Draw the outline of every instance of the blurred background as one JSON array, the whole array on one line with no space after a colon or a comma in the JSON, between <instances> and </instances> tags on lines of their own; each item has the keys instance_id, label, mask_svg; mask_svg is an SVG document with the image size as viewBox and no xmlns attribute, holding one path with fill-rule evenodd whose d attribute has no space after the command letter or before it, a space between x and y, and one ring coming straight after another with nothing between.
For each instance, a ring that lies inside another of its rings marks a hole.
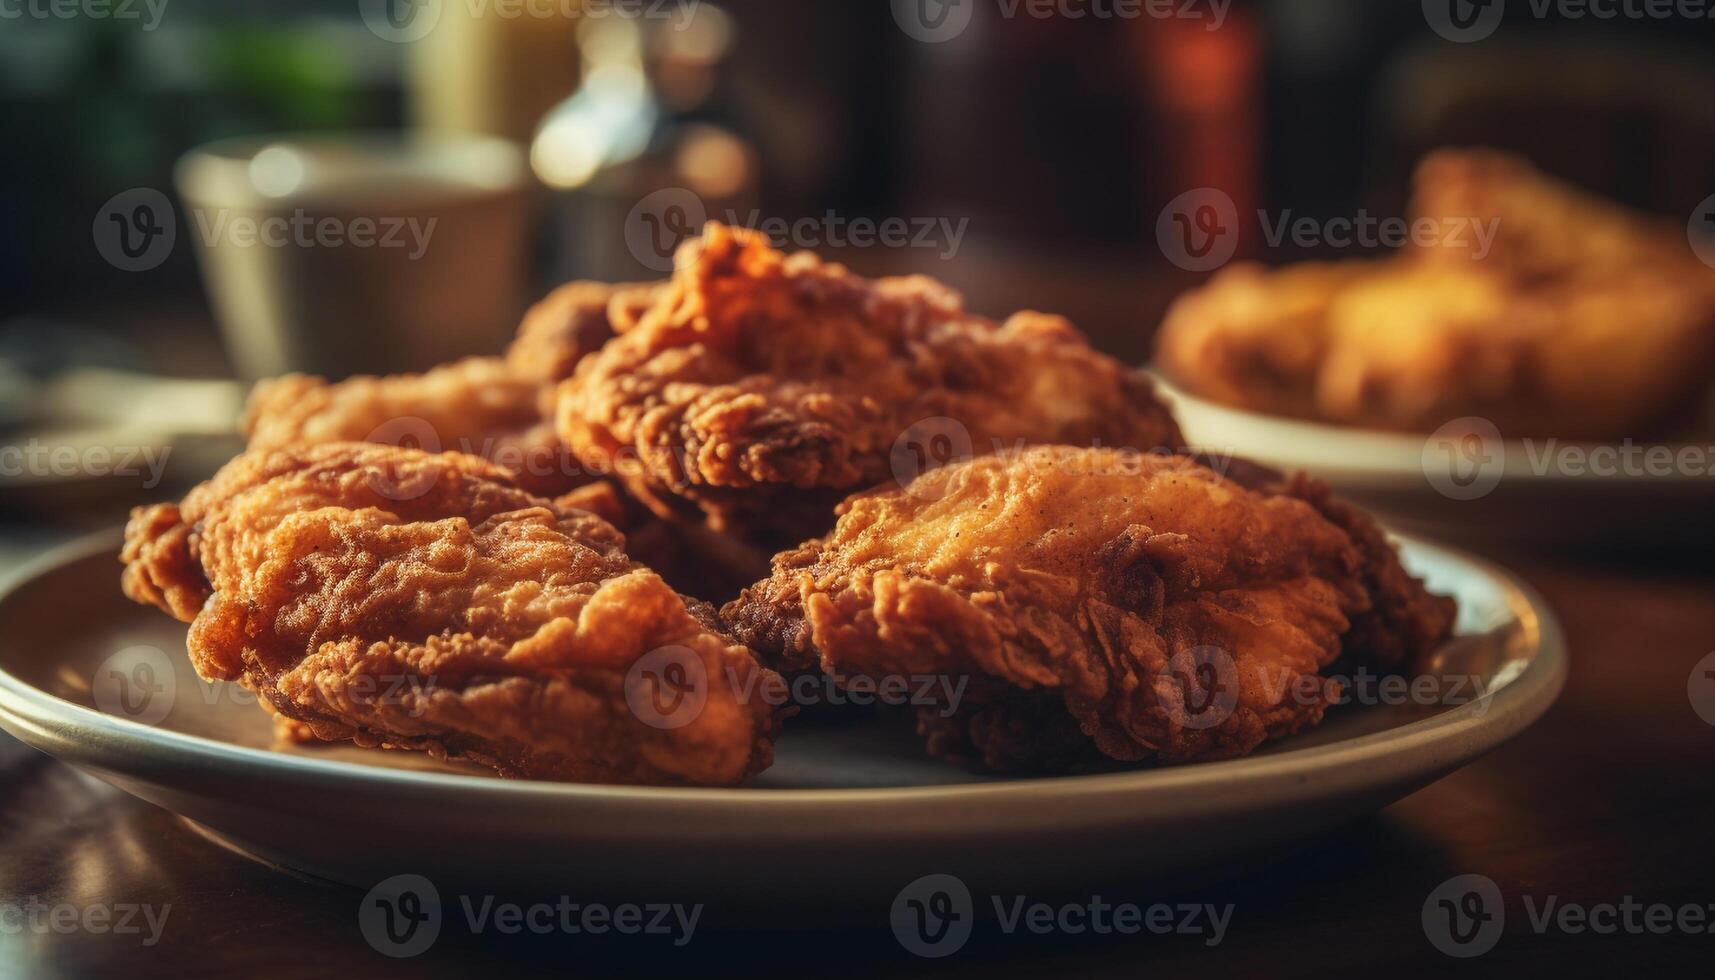
<instances>
[{"instance_id":1,"label":"blurred background","mask_svg":"<svg viewBox=\"0 0 1715 980\"><path fill-rule=\"evenodd\" d=\"M172 494L233 452L231 428L247 380L290 368L330 374L421 369L454 353L497 353L529 302L568 278L659 278L675 241L706 215L782 230L787 243L834 255L864 275L925 271L964 289L974 310L997 315L1028 306L1067 314L1110 352L1140 362L1168 300L1199 277L1174 267L1156 246L1156 222L1166 202L1192 187L1221 187L1239 205L1313 217L1402 214L1410 165L1431 146L1474 143L1522 151L1549 170L1627 204L1682 220L1715 188L1714 21L1514 13L1484 44L1455 43L1431 28L1424 4L1362 0L1175 0L1168 15L1104 16L1119 2L1068 0L1035 17L1010 0L809 3L793 0L105 0L62 7L17 0L0 11L0 317L0 515L13 537L111 520L140 497ZM1279 263L1307 256L1248 238L1239 253ZM247 248L240 232L271 227L284 236L276 248ZM108 479L92 479L89 446L112 448Z\"/></svg>"}]
</instances>

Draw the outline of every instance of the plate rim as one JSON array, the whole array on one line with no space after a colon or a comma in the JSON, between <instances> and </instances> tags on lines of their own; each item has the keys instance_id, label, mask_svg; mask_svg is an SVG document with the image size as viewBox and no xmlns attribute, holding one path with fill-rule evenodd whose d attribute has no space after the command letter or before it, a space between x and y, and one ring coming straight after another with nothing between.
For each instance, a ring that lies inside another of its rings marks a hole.
<instances>
[{"instance_id":1,"label":"plate rim","mask_svg":"<svg viewBox=\"0 0 1715 980\"><path fill-rule=\"evenodd\" d=\"M1332 422L1286 416L1231 406L1196 395L1173 379L1160 365L1151 360L1143 368L1178 416L1185 405L1198 412L1213 413L1233 421L1275 427L1334 446L1359 440L1387 449L1380 461L1371 456L1364 466L1294 458L1277 461L1276 466L1312 470L1324 478L1337 473L1409 483L1430 491L1421 461L1424 445L1434 433L1420 433L1342 425ZM1630 472L1573 474L1535 472L1528 463L1529 453L1522 438L1502 438L1507 453L1500 476L1503 480L1517 482L1529 481L1541 486L1692 487L1701 484L1715 485L1711 476L1680 471L1661 476ZM1676 453L1689 449L1708 451L1715 447L1715 437L1702 442L1675 441L1629 442L1644 449L1659 445ZM1587 450L1623 446L1627 442L1554 438L1556 445ZM1227 445L1219 448L1238 456L1257 455L1252 447ZM1409 457L1411 465L1400 463Z\"/></svg>"},{"instance_id":2,"label":"plate rim","mask_svg":"<svg viewBox=\"0 0 1715 980\"><path fill-rule=\"evenodd\" d=\"M21 741L67 763L129 775L77 757L76 749L99 745L143 757L167 753L177 764L194 763L203 777L232 772L351 788L551 804L570 802L649 805L664 802L735 809L791 812L828 806L963 805L995 797L1053 798L1057 803L1154 792L1164 796L1217 787L1229 792L1247 785L1308 788L1337 789L1342 777L1366 771L1365 764L1399 758L1479 732L1490 732L1474 752L1453 752L1460 762L1496 748L1540 719L1558 699L1569 671L1564 633L1553 611L1535 589L1497 565L1465 551L1416 536L1399 534L1396 539L1452 557L1489 577L1522 600L1526 627L1536 635L1535 651L1525 669L1505 685L1447 711L1385 730L1327 744L1262 756L1106 773L1028 777L1001 781L923 786L812 788L644 786L524 780L369 766L254 749L119 718L60 698L0 668L0 727ZM48 572L107 553L117 554L121 528L108 528L68 541L0 575L0 603ZM1370 784L1374 778L1347 779L1353 788Z\"/></svg>"}]
</instances>

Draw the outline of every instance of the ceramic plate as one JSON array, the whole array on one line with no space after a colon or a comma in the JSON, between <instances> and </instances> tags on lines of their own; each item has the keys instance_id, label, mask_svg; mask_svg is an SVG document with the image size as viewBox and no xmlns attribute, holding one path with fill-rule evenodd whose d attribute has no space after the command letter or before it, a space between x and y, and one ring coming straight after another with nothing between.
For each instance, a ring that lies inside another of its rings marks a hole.
<instances>
[{"instance_id":1,"label":"ceramic plate","mask_svg":"<svg viewBox=\"0 0 1715 980\"><path fill-rule=\"evenodd\" d=\"M1156 373L1160 393L1171 404L1189 443L1206 451L1241 456L1290 471L1303 470L1326 480L1338 494L1362 504L1398 528L1460 542L1515 541L1534 544L1573 541L1598 544L1702 546L1715 537L1715 525L1706 518L1715 501L1715 436L1704 442L1597 444L1567 440L1509 440L1481 420L1461 420L1433 434L1398 433L1345 427L1239 410L1189 395Z\"/></svg>"},{"instance_id":2,"label":"ceramic plate","mask_svg":"<svg viewBox=\"0 0 1715 980\"><path fill-rule=\"evenodd\" d=\"M78 542L18 573L0 595L0 725L23 741L190 820L220 839L279 864L364 887L402 872L449 880L613 893L693 894L704 900L822 901L834 894L888 893L932 870L1019 887L1051 887L1101 876L1165 873L1254 854L1377 809L1448 773L1513 736L1548 710L1567 669L1558 625L1536 596L1493 566L1414 539L1401 542L1407 565L1461 602L1459 636L1437 656L1436 673L1472 683L1448 685L1447 704L1377 699L1332 708L1323 727L1242 760L1045 778L998 779L923 758L903 720L884 715L789 721L774 766L750 786L736 789L640 788L506 781L408 754L347 748L275 748L268 719L241 688L197 680L185 656L183 627L120 596L116 535Z\"/></svg>"}]
</instances>

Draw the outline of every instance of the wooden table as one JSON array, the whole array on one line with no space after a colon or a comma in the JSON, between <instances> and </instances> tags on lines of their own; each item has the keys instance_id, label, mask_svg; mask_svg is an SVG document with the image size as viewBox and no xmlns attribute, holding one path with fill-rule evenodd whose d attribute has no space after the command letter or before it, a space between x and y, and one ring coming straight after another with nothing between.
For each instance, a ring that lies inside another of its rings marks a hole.
<instances>
[{"instance_id":1,"label":"wooden table","mask_svg":"<svg viewBox=\"0 0 1715 980\"><path fill-rule=\"evenodd\" d=\"M1715 573L1704 566L1613 563L1516 555L1498 556L1543 592L1563 618L1571 644L1572 680L1557 706L1533 729L1479 762L1365 821L1246 868L1209 869L1216 880L1193 886L1195 900L1235 905L1225 941L1210 949L1197 936L1027 938L982 932L949 960L920 960L902 950L887 927L887 909L823 931L777 932L759 915L754 932L699 933L685 948L459 936L447 930L429 953L409 961L387 960L367 946L358 929L359 892L262 865L211 843L174 817L0 736L0 900L79 906L124 902L171 907L157 945L142 947L137 936L0 932L0 977L50 978L110 975L345 977L353 976L590 975L621 968L646 977L680 969L705 974L807 969L823 975L1127 975L1325 976L1360 970L1392 977L1468 971L1468 975L1578 975L1615 970L1707 975L1715 959L1715 935L1535 934L1524 902L1617 903L1715 904L1715 729L1693 711L1686 686L1694 665L1715 647ZM1506 932L1493 950L1474 960L1454 961L1430 946L1420 917L1426 897L1441 881L1466 872L1489 876L1506 896ZM1155 895L1143 884L1134 898L1153 901L1193 894Z\"/></svg>"}]
</instances>

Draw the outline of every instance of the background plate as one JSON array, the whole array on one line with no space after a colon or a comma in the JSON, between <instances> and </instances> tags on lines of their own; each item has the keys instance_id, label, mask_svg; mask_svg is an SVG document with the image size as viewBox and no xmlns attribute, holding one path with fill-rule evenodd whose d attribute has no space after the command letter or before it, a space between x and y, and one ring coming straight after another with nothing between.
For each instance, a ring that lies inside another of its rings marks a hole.
<instances>
[{"instance_id":1,"label":"background plate","mask_svg":"<svg viewBox=\"0 0 1715 980\"><path fill-rule=\"evenodd\" d=\"M1701 547L1715 541L1715 523L1707 519L1715 500L1715 436L1701 443L1596 444L1564 440L1448 442L1443 436L1360 429L1239 410L1192 396L1156 373L1157 389L1173 409L1190 444L1216 454L1237 455L1289 471L1307 471L1325 480L1339 495L1364 505L1395 527L1463 543L1505 541L1532 544L1578 544L1656 550ZM1702 459L1701 469L1675 465L1653 475L1639 466L1607 466L1618 452L1642 453L1652 450L1673 454L1674 459Z\"/></svg>"},{"instance_id":2,"label":"background plate","mask_svg":"<svg viewBox=\"0 0 1715 980\"><path fill-rule=\"evenodd\" d=\"M342 748L272 748L271 723L240 688L197 680L183 651L184 627L122 598L118 588L115 534L75 544L21 572L0 595L0 726L30 744L194 821L218 836L268 860L365 888L400 872L478 885L618 896L778 905L784 896L805 907L887 893L932 870L959 874L976 887L1053 888L1122 876L1129 880L1265 852L1283 842L1377 809L1458 767L1518 732L1548 709L1563 684L1566 667L1559 627L1532 593L1487 564L1423 542L1404 541L1406 564L1461 602L1459 637L1437 656L1438 673L1482 677L1490 692L1458 706L1356 705L1335 708L1321 729L1238 761L1031 779L997 779L922 758L901 719L876 715L789 721L775 766L749 788L633 788L499 780L410 754ZM142 683L115 687L115 676Z\"/></svg>"}]
</instances>

